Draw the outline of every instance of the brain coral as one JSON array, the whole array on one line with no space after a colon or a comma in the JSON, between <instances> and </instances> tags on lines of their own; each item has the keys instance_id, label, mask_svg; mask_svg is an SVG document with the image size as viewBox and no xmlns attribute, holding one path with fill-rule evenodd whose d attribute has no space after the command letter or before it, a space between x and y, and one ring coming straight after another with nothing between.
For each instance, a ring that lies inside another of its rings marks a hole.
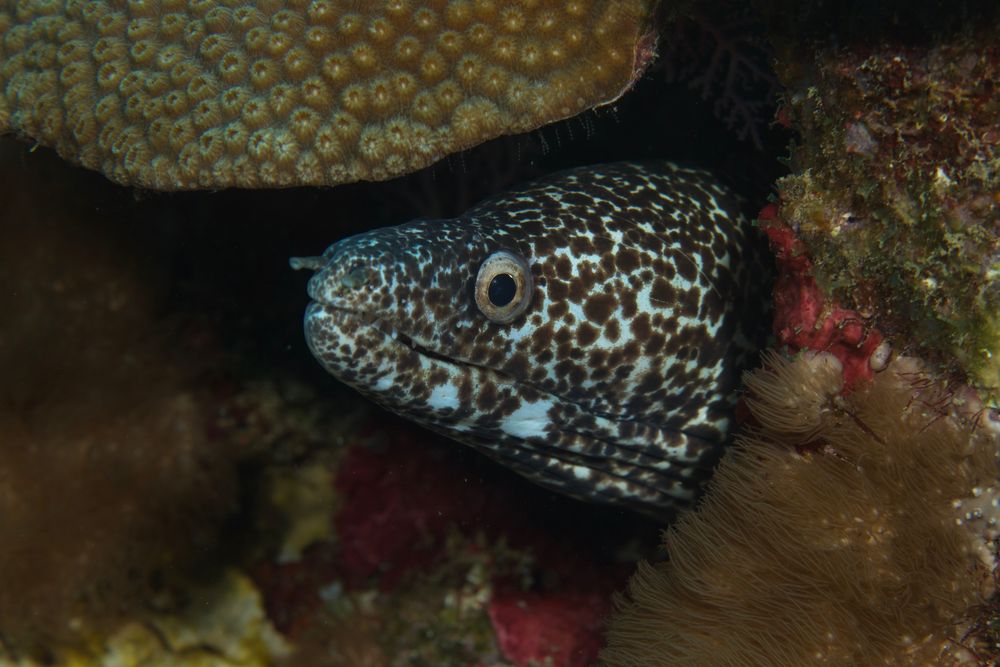
<instances>
[{"instance_id":1,"label":"brain coral","mask_svg":"<svg viewBox=\"0 0 1000 667\"><path fill-rule=\"evenodd\" d=\"M619 97L650 58L652 36L646 30L653 4L647 0L524 0L514 3L485 0L354 2L292 0L240 3L227 0L131 0L104 1L0 0L0 131L24 135L121 183L163 189L333 184L365 179L384 179L426 166L448 153L505 133L524 131Z\"/></svg>"}]
</instances>

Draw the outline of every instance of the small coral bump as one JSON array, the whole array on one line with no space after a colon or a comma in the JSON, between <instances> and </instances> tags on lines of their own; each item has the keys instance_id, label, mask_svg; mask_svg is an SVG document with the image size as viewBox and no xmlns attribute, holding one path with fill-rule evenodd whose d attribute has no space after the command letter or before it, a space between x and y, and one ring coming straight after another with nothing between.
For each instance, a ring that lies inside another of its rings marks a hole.
<instances>
[{"instance_id":1,"label":"small coral bump","mask_svg":"<svg viewBox=\"0 0 1000 667\"><path fill-rule=\"evenodd\" d=\"M869 365L873 372L880 372L886 368L892 356L892 347L888 341L882 341L871 354L869 358Z\"/></svg>"}]
</instances>

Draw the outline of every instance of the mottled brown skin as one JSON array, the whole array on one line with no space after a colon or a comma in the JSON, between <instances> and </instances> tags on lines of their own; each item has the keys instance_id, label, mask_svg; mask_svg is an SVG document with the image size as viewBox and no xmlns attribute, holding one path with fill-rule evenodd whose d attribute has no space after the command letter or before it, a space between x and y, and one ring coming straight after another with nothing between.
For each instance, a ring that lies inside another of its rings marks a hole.
<instances>
[{"instance_id":1,"label":"mottled brown skin","mask_svg":"<svg viewBox=\"0 0 1000 667\"><path fill-rule=\"evenodd\" d=\"M308 284L312 302L305 315L306 336L313 353L331 373L389 409L476 448L542 484L583 499L615 503L664 518L693 502L726 444L740 373L754 357L765 310L766 279L754 236L736 198L704 171L659 162L600 165L563 172L484 202L454 220L417 221L348 238L331 246L321 257L295 261L297 266L319 269ZM481 263L499 249L516 254L530 267L532 286L526 311L508 325L490 321L477 306L473 292Z\"/></svg>"}]
</instances>

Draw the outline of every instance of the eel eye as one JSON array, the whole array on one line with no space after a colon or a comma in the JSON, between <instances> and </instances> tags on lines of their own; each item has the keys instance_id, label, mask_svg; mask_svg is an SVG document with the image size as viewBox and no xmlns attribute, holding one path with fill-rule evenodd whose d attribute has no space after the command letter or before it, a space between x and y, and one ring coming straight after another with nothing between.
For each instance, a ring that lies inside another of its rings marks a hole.
<instances>
[{"instance_id":1,"label":"eel eye","mask_svg":"<svg viewBox=\"0 0 1000 667\"><path fill-rule=\"evenodd\" d=\"M490 320L499 324L509 324L525 311L530 303L532 290L532 278L530 269L525 259L520 256L505 250L499 250L489 255L480 266L475 285L475 301L480 311Z\"/></svg>"}]
</instances>

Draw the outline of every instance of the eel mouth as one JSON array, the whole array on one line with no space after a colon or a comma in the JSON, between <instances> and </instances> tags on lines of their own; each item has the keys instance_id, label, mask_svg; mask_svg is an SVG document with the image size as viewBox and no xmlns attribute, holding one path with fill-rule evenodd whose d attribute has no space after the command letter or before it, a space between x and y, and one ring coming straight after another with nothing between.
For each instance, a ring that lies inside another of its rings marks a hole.
<instances>
[{"instance_id":1,"label":"eel mouth","mask_svg":"<svg viewBox=\"0 0 1000 667\"><path fill-rule=\"evenodd\" d=\"M467 362L456 360L446 356L416 342L408 335L401 332L397 331L392 334L386 334L392 336L397 342L407 346L414 351L423 356L432 359L445 363L456 365L476 365ZM480 368L498 373L501 371L480 366Z\"/></svg>"},{"instance_id":2,"label":"eel mouth","mask_svg":"<svg viewBox=\"0 0 1000 667\"><path fill-rule=\"evenodd\" d=\"M554 404L574 405L585 412L586 408L580 404L499 369L459 358L450 357L417 341L409 334L398 329L389 321L373 312L320 301L312 301L307 311L307 316L312 316L318 311L336 322L335 326L345 332L356 331L363 329L376 331L390 345L401 351L410 351L431 362L453 368L463 368L489 375L497 383L510 386L515 392L521 392L525 387L546 398ZM594 440L600 440L629 450L644 449L633 443L628 444L613 442L607 435L596 432L576 432L579 436ZM710 445L714 444L702 436L679 429L664 429L679 432L692 439ZM593 417L611 422L622 422L621 417L613 414L591 413ZM314 354L327 369L336 376L336 370L328 366L321 353L314 350ZM449 430L448 425L435 421L423 422L429 426ZM636 422L645 426L662 427Z\"/></svg>"},{"instance_id":3,"label":"eel mouth","mask_svg":"<svg viewBox=\"0 0 1000 667\"><path fill-rule=\"evenodd\" d=\"M326 301L314 300L309 303L306 314L307 319L313 317L318 310L328 317L335 319L339 328L345 331L362 327L374 329L387 340L404 347L424 357L440 363L456 366L474 367L482 371L494 374L513 384L529 384L501 370L464 359L451 357L435 350L417 341L409 334L399 329L387 320L372 312ZM548 393L543 390L534 388L542 393Z\"/></svg>"}]
</instances>

